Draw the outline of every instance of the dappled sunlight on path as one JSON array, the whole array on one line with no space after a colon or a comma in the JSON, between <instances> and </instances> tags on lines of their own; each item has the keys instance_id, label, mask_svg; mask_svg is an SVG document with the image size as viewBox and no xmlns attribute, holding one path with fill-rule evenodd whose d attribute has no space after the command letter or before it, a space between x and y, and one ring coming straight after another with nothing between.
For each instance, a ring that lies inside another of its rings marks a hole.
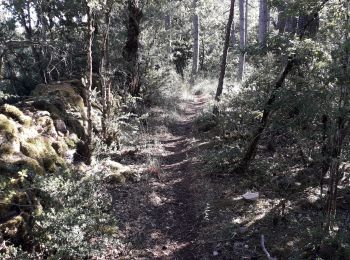
<instances>
[{"instance_id":1,"label":"dappled sunlight on path","mask_svg":"<svg viewBox=\"0 0 350 260\"><path fill-rule=\"evenodd\" d=\"M162 151L154 156L158 156L160 163L159 172L139 183L128 184L118 187L114 195L116 216L121 225L121 230L130 244L121 257L128 259L196 259L194 246L202 218L197 209L198 191L193 185L197 175L203 165L196 158L198 150L195 145L196 139L195 135L194 122L206 103L208 97L202 96L196 96L192 101L183 101L183 110L178 120L168 128L168 133L158 136Z\"/></svg>"}]
</instances>

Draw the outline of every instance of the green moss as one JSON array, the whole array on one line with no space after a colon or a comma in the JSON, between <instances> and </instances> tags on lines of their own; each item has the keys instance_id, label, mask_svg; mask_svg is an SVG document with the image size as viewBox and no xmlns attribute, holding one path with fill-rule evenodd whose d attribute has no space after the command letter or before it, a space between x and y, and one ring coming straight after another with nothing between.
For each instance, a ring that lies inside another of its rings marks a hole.
<instances>
[{"instance_id":1,"label":"green moss","mask_svg":"<svg viewBox=\"0 0 350 260\"><path fill-rule=\"evenodd\" d=\"M110 184L120 184L125 183L126 179L123 174L117 173L113 173L111 174L106 177L106 181Z\"/></svg>"},{"instance_id":2,"label":"green moss","mask_svg":"<svg viewBox=\"0 0 350 260\"><path fill-rule=\"evenodd\" d=\"M23 154L29 157L39 160L41 159L41 156L43 152L42 150L44 148L41 146L36 147L36 145L30 142L23 142L21 143L21 147L20 149ZM42 162L41 163L42 165Z\"/></svg>"},{"instance_id":3,"label":"green moss","mask_svg":"<svg viewBox=\"0 0 350 260\"><path fill-rule=\"evenodd\" d=\"M38 163L38 161L32 158L25 156L21 154L15 154L11 155L7 155L0 158L0 173L4 175L5 176L12 177L17 176L18 172L25 170L28 170L28 173L34 174L38 174L42 175L45 173L45 169Z\"/></svg>"},{"instance_id":4,"label":"green moss","mask_svg":"<svg viewBox=\"0 0 350 260\"><path fill-rule=\"evenodd\" d=\"M24 224L24 220L22 216L16 216L10 220L0 225L0 230L6 234L6 235L11 236L16 236L17 233L19 228Z\"/></svg>"},{"instance_id":5,"label":"green moss","mask_svg":"<svg viewBox=\"0 0 350 260\"><path fill-rule=\"evenodd\" d=\"M46 171L53 172L57 171L57 166L64 166L64 160L58 155L48 139L42 138L34 138L21 143L21 152L25 155L34 159L42 166L44 167Z\"/></svg>"},{"instance_id":6,"label":"green moss","mask_svg":"<svg viewBox=\"0 0 350 260\"><path fill-rule=\"evenodd\" d=\"M65 155L68 149L68 145L66 144L64 140L62 140L52 143L52 146L58 155L62 156L66 156Z\"/></svg>"},{"instance_id":7,"label":"green moss","mask_svg":"<svg viewBox=\"0 0 350 260\"><path fill-rule=\"evenodd\" d=\"M118 231L117 227L113 225L99 225L97 228L98 231L104 234L113 235L117 233Z\"/></svg>"},{"instance_id":8,"label":"green moss","mask_svg":"<svg viewBox=\"0 0 350 260\"><path fill-rule=\"evenodd\" d=\"M85 115L85 109L84 101L77 88L68 82L69 83L57 84L52 84L48 85L42 84L37 86L35 90L32 93L33 96L39 97L43 96L48 97L60 97L62 101L64 101L64 105L68 107L68 106L73 107L83 116Z\"/></svg>"},{"instance_id":9,"label":"green moss","mask_svg":"<svg viewBox=\"0 0 350 260\"><path fill-rule=\"evenodd\" d=\"M12 154L19 151L19 147L18 130L16 124L13 120L2 114L0 114L0 156L3 154Z\"/></svg>"},{"instance_id":10,"label":"green moss","mask_svg":"<svg viewBox=\"0 0 350 260\"><path fill-rule=\"evenodd\" d=\"M36 199L35 202L34 216L39 217L37 216L41 216L43 212L43 207L40 202L40 201Z\"/></svg>"},{"instance_id":11,"label":"green moss","mask_svg":"<svg viewBox=\"0 0 350 260\"><path fill-rule=\"evenodd\" d=\"M31 118L25 115L24 114L21 110L16 107L11 105L5 104L0 108L0 112L15 120L24 125L29 126L31 123Z\"/></svg>"},{"instance_id":12,"label":"green moss","mask_svg":"<svg viewBox=\"0 0 350 260\"><path fill-rule=\"evenodd\" d=\"M11 141L4 143L1 144L0 149L0 154L13 154L15 151L16 153L15 144Z\"/></svg>"},{"instance_id":13,"label":"green moss","mask_svg":"<svg viewBox=\"0 0 350 260\"><path fill-rule=\"evenodd\" d=\"M64 138L65 142L68 146L69 148L74 149L76 148L78 141L79 143L79 138L76 136L78 135L72 134L71 135Z\"/></svg>"},{"instance_id":14,"label":"green moss","mask_svg":"<svg viewBox=\"0 0 350 260\"><path fill-rule=\"evenodd\" d=\"M0 132L4 132L5 134L11 138L16 137L18 134L17 126L16 126L15 122L10 119L4 115L2 114L0 114Z\"/></svg>"},{"instance_id":15,"label":"green moss","mask_svg":"<svg viewBox=\"0 0 350 260\"><path fill-rule=\"evenodd\" d=\"M32 95L35 96L50 96L56 94L58 93L56 92L63 93L67 93L71 95L75 95L78 93L77 92L73 86L69 84L64 83L62 84L41 84L36 87L32 92Z\"/></svg>"},{"instance_id":16,"label":"green moss","mask_svg":"<svg viewBox=\"0 0 350 260\"><path fill-rule=\"evenodd\" d=\"M26 157L28 158L23 158L23 159L15 163L20 166L21 170L27 170L36 174L43 175L45 174L45 169L39 164L37 160L33 159L34 158Z\"/></svg>"}]
</instances>

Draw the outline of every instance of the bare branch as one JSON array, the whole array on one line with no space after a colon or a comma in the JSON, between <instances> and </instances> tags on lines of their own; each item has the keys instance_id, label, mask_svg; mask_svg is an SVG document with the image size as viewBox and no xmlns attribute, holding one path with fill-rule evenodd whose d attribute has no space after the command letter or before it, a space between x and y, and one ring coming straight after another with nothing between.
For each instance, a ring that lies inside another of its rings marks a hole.
<instances>
[{"instance_id":1,"label":"bare branch","mask_svg":"<svg viewBox=\"0 0 350 260\"><path fill-rule=\"evenodd\" d=\"M267 250L265 246L265 240L264 235L261 235L261 239L260 242L262 249L267 257L268 260L277 260L277 258L271 257L271 256Z\"/></svg>"}]
</instances>

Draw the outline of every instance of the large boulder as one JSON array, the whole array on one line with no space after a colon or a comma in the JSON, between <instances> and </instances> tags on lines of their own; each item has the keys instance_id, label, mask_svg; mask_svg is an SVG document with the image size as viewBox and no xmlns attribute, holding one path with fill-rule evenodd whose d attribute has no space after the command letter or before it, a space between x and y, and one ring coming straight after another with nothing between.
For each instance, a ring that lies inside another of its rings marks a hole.
<instances>
[{"instance_id":1,"label":"large boulder","mask_svg":"<svg viewBox=\"0 0 350 260\"><path fill-rule=\"evenodd\" d=\"M83 84L78 80L69 81L38 85L27 99L23 99L15 105L6 104L0 105L0 228L0 233L5 239L18 240L25 233L23 228L27 226L27 221L34 214L41 214L41 205L37 203L38 199L36 194L31 187L33 178L37 175L54 174L65 168L67 163L72 162L73 156L86 138L86 99ZM114 175L109 177L114 180L116 176L120 177L120 183L131 173L127 167L114 165L107 166ZM93 109L94 127L101 128L101 121L100 110L96 104Z\"/></svg>"},{"instance_id":2,"label":"large boulder","mask_svg":"<svg viewBox=\"0 0 350 260\"><path fill-rule=\"evenodd\" d=\"M37 212L36 207L33 203L35 200L35 194L31 188L33 178L37 175L44 175L47 173L56 173L61 169L66 168L66 154L70 149L66 141L69 135L64 136L57 134L54 122L49 112L36 110L32 108L30 112L27 108L25 113L18 107L6 104L0 107L0 215L0 232L4 237L16 241L24 234L23 230L26 220L21 216L29 216L33 212Z\"/></svg>"}]
</instances>

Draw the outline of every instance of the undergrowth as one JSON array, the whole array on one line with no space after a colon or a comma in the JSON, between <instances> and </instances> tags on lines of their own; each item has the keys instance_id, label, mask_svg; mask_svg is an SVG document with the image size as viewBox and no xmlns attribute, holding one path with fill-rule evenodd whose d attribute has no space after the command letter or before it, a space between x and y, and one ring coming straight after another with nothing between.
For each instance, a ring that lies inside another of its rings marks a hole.
<instances>
[{"instance_id":1,"label":"undergrowth","mask_svg":"<svg viewBox=\"0 0 350 260\"><path fill-rule=\"evenodd\" d=\"M107 188L102 174L77 172L64 172L60 174L47 176L36 176L34 180L33 188L39 196L38 197L42 206L42 212L37 213L36 217L33 219L32 228L28 236L32 249L32 254L28 248L25 252L19 247L15 247L4 241L0 248L0 257L3 259L81 259L101 256L107 247L112 244L117 245L118 242L116 238L117 233L116 222L113 215L111 195Z\"/></svg>"}]
</instances>

